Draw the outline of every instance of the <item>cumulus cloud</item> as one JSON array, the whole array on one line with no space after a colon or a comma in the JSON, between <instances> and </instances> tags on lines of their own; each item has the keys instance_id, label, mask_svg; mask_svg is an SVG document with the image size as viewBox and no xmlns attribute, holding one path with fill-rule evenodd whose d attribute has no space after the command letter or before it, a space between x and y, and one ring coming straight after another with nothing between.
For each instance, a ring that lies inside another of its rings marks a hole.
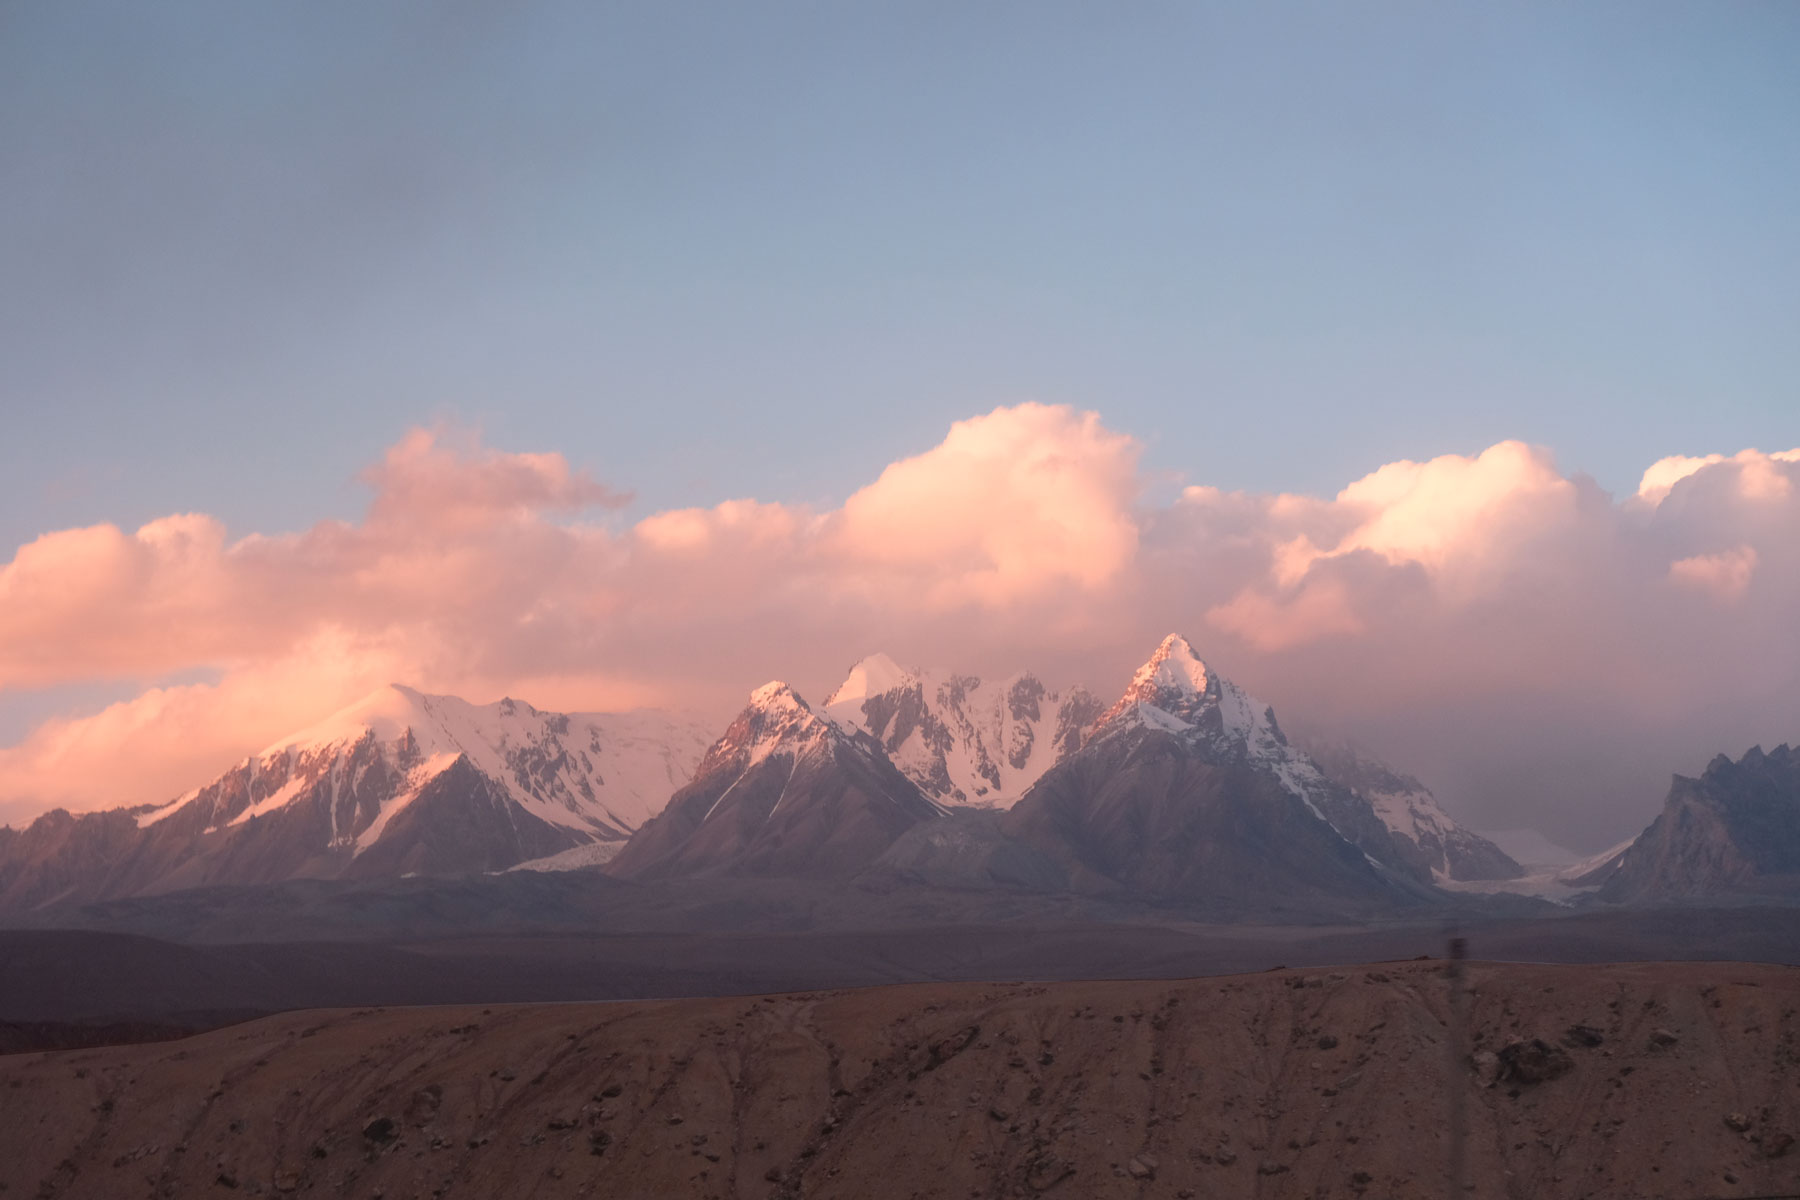
<instances>
[{"instance_id":1,"label":"cumulus cloud","mask_svg":"<svg viewBox=\"0 0 1800 1200\"><path fill-rule=\"evenodd\" d=\"M1461 817L1490 828L1534 825L1581 848L1619 837L1655 809L1670 769L1697 770L1712 753L1800 735L1800 652L1790 630L1800 591L1800 451L1663 459L1622 499L1561 468L1547 449L1506 441L1474 454L1383 464L1329 498L1188 487L1172 503L1148 504L1136 440L1070 408L1020 404L956 423L937 447L897 461L833 509L744 499L620 520L625 494L572 469L560 455L501 453L456 430L412 431L363 476L374 494L364 519L233 541L206 515L170 516L130 532L107 526L52 532L21 548L0 571L0 687L29 690L88 680L142 680L133 700L47 721L0 755L0 816L164 798L390 678L486 700L509 692L558 709L680 703L723 716L751 686L777 676L819 693L864 652L1003 675L1023 668L1113 691L1164 631L1186 630L1224 671L1278 706L1288 724L1354 736L1427 778Z\"/></svg>"},{"instance_id":2,"label":"cumulus cloud","mask_svg":"<svg viewBox=\"0 0 1800 1200\"><path fill-rule=\"evenodd\" d=\"M511 516L527 520L545 511L574 512L593 507L621 508L630 502L630 494L616 491L571 468L560 454L501 453L482 447L469 431L414 429L388 451L381 462L364 472L363 479L374 488L376 498L369 515L371 523L456 530L483 527L499 517Z\"/></svg>"},{"instance_id":3,"label":"cumulus cloud","mask_svg":"<svg viewBox=\"0 0 1800 1200\"><path fill-rule=\"evenodd\" d=\"M1676 484L1707 467L1730 461L1739 465L1738 486L1748 493L1766 493L1778 496L1787 494L1789 477L1778 464L1800 461L1800 449L1765 455L1752 448L1730 458L1716 453L1703 456L1676 455L1663 458L1646 469L1636 494L1639 499L1656 505L1666 498Z\"/></svg>"},{"instance_id":4,"label":"cumulus cloud","mask_svg":"<svg viewBox=\"0 0 1800 1200\"><path fill-rule=\"evenodd\" d=\"M875 482L852 495L834 519L828 546L846 567L845 580L885 595L902 588L930 608L948 608L970 603L995 606L1029 598L1066 583L1090 590L1106 586L1123 572L1134 556L1138 530L1131 507L1139 492L1136 441L1104 429L1097 415L1029 403L954 424L944 441L929 452L889 465Z\"/></svg>"}]
</instances>

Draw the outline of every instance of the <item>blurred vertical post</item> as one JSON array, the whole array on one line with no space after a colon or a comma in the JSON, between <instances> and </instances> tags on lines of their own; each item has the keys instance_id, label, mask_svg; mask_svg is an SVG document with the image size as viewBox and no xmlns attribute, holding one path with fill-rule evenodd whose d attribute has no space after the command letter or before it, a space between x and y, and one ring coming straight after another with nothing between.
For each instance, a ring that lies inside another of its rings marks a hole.
<instances>
[{"instance_id":1,"label":"blurred vertical post","mask_svg":"<svg viewBox=\"0 0 1800 1200\"><path fill-rule=\"evenodd\" d=\"M1453 934L1449 939L1447 972L1449 989L1448 1052L1448 1072L1446 1082L1448 1093L1448 1185L1450 1200L1463 1200L1466 1184L1465 1145L1465 1097L1464 1063L1465 1059L1464 968L1466 953L1466 940Z\"/></svg>"}]
</instances>

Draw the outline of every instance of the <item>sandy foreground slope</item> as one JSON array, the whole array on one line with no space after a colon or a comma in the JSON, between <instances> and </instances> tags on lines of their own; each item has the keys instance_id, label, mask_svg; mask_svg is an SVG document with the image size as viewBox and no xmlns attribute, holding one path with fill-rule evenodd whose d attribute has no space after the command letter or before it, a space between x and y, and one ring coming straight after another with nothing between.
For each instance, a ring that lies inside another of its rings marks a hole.
<instances>
[{"instance_id":1,"label":"sandy foreground slope","mask_svg":"<svg viewBox=\"0 0 1800 1200\"><path fill-rule=\"evenodd\" d=\"M1447 989L1441 962L1413 962L1167 982L915 985L769 997L624 1003L296 1012L173 1043L0 1057L0 1197L315 1195L374 1197L1140 1197L1444 1196ZM1472 1197L1766 1196L1800 1191L1800 968L1737 964L1472 965L1471 1053L1456 1070L1468 1109Z\"/></svg>"}]
</instances>

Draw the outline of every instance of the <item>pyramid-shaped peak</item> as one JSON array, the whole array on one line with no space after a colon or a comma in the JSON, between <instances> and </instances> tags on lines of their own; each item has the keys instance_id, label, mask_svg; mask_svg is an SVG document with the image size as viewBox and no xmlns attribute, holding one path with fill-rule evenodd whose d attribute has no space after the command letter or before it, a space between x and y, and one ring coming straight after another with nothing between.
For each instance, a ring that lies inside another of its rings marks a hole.
<instances>
[{"instance_id":1,"label":"pyramid-shaped peak","mask_svg":"<svg viewBox=\"0 0 1800 1200\"><path fill-rule=\"evenodd\" d=\"M749 697L749 707L763 711L788 711L812 713L812 708L792 687L783 681L776 680L769 682L754 690Z\"/></svg>"},{"instance_id":2,"label":"pyramid-shaped peak","mask_svg":"<svg viewBox=\"0 0 1800 1200\"><path fill-rule=\"evenodd\" d=\"M915 679L916 673L901 666L885 653L876 652L858 661L850 670L844 680L828 699L825 705L828 709L844 703L858 704L871 697L882 695Z\"/></svg>"},{"instance_id":3,"label":"pyramid-shaped peak","mask_svg":"<svg viewBox=\"0 0 1800 1200\"><path fill-rule=\"evenodd\" d=\"M1135 673L1124 693L1096 724L1097 730L1144 705L1178 719L1177 724L1191 721L1203 706L1216 702L1228 687L1221 678L1215 677L1183 636L1173 633L1164 638L1153 654Z\"/></svg>"},{"instance_id":4,"label":"pyramid-shaped peak","mask_svg":"<svg viewBox=\"0 0 1800 1200\"><path fill-rule=\"evenodd\" d=\"M1151 657L1139 669L1133 679L1133 689L1147 684L1160 689L1172 689L1184 694L1197 695L1206 692L1209 679L1209 669L1184 636L1172 633L1165 637Z\"/></svg>"}]
</instances>

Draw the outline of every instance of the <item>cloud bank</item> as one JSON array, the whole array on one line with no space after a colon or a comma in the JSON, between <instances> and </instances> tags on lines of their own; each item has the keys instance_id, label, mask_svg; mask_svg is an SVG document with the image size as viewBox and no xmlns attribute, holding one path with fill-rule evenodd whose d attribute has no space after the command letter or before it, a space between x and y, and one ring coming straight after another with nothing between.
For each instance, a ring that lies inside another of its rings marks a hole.
<instances>
[{"instance_id":1,"label":"cloud bank","mask_svg":"<svg viewBox=\"0 0 1800 1200\"><path fill-rule=\"evenodd\" d=\"M722 714L771 676L819 693L865 652L1001 675L1024 668L1112 692L1165 631L1185 630L1218 667L1278 706L1288 725L1358 738L1435 786L1455 813L1482 828L1535 827L1580 849L1633 833L1656 807L1670 770L1696 771L1712 753L1800 736L1800 451L1667 458L1648 467L1637 493L1618 498L1559 468L1548 449L1507 441L1474 454L1384 464L1330 498L1187 488L1171 501L1152 502L1135 440L1087 412L1026 403L956 423L937 447L894 463L835 509L744 500L623 519L627 495L572 469L560 454L504 454L459 431L414 430L364 474L374 496L363 520L233 540L207 515L170 515L130 533L108 525L51 532L20 548L0 572L0 688L29 691L94 680L136 680L143 691L101 711L50 718L0 755L0 818L168 798L232 761L392 678L481 700L508 693L561 709L683 703Z\"/></svg>"}]
</instances>

